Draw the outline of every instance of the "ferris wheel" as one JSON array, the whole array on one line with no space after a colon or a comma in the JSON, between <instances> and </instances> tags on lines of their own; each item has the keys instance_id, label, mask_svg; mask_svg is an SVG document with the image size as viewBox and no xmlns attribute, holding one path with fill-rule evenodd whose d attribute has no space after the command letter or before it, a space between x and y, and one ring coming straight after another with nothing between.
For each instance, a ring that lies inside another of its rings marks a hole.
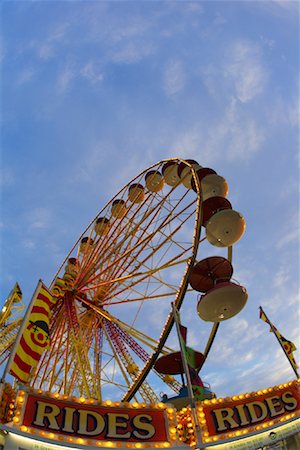
<instances>
[{"instance_id":1,"label":"ferris wheel","mask_svg":"<svg viewBox=\"0 0 300 450\"><path fill-rule=\"evenodd\" d=\"M228 248L227 257L230 265L232 243L238 240L243 233L245 225L241 215L232 210L230 203L225 198L229 189L226 180L211 169L203 168L195 161L175 158L161 161L147 168L129 182L110 200L85 229L63 262L55 276L50 288L56 300L50 324L51 349L44 353L30 383L31 387L68 396L83 397L103 401L114 400L129 401L156 402L160 400L154 387L157 376L175 392L179 392L181 385L174 376L155 372L154 364L158 356L173 352L165 345L173 324L172 303L180 310L191 277L193 289L202 289L199 265L196 260L199 245L205 238L213 245ZM219 321L227 319L228 306L219 313L211 314L205 297L197 310L201 318L213 322L213 331L207 346L208 350ZM233 226L226 217L222 217L223 228L219 232L215 216L229 209L237 215ZM214 280L219 262L205 272L204 279ZM202 240L200 234L205 219L206 235ZM217 198L217 206L211 201L212 197ZM226 283L232 274L227 275Z\"/></svg>"},{"instance_id":2,"label":"ferris wheel","mask_svg":"<svg viewBox=\"0 0 300 450\"><path fill-rule=\"evenodd\" d=\"M23 320L23 314L25 307L25 305L22 300L22 292L17 282L14 287L5 301L3 306L0 312L0 366L7 360L9 356L19 330L19 328Z\"/></svg>"}]
</instances>

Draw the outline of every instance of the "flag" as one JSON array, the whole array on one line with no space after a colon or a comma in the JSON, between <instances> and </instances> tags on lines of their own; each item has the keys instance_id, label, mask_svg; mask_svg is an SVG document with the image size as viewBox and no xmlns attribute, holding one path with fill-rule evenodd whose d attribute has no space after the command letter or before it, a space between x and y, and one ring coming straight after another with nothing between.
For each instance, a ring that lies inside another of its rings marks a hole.
<instances>
[{"instance_id":1,"label":"flag","mask_svg":"<svg viewBox=\"0 0 300 450\"><path fill-rule=\"evenodd\" d=\"M56 300L43 284L40 280L38 286L35 292L28 311L25 317L21 335L12 360L9 372L20 381L25 383L29 380L32 369L37 366L43 352L50 347L49 330L49 322L51 310Z\"/></svg>"},{"instance_id":2,"label":"flag","mask_svg":"<svg viewBox=\"0 0 300 450\"><path fill-rule=\"evenodd\" d=\"M294 368L297 370L298 366L293 355L293 352L297 349L294 343L286 339L278 330L275 326L266 316L264 312L260 306L260 319L261 319L266 322L270 325L270 332L274 332L277 337L277 338L285 352L291 363Z\"/></svg>"}]
</instances>

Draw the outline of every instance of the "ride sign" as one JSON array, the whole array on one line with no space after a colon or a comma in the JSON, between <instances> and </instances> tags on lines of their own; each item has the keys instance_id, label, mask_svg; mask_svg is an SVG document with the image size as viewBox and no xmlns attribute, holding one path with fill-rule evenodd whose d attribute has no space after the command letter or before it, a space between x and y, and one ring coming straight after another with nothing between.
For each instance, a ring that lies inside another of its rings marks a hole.
<instances>
[{"instance_id":1,"label":"ride sign","mask_svg":"<svg viewBox=\"0 0 300 450\"><path fill-rule=\"evenodd\" d=\"M255 393L236 396L229 399L212 400L203 404L202 411L203 418L205 422L204 427L208 436L222 435L228 433L236 432L240 435L242 429L246 432L268 428L276 423L280 423L293 417L298 417L300 413L300 405L299 384L297 380L285 385L259 391Z\"/></svg>"},{"instance_id":2,"label":"ride sign","mask_svg":"<svg viewBox=\"0 0 300 450\"><path fill-rule=\"evenodd\" d=\"M105 406L76 403L28 393L26 401L24 405L21 429L25 427L53 433L60 435L71 436L77 438L84 438L100 440L135 442L163 442L168 441L167 428L166 430L167 416L164 410L147 407L143 408Z\"/></svg>"}]
</instances>

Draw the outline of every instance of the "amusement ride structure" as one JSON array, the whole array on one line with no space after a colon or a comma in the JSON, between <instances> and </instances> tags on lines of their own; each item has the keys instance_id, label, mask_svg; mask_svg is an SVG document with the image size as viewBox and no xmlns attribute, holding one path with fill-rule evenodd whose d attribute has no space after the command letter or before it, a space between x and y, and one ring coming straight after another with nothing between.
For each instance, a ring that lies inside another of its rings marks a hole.
<instances>
[{"instance_id":1,"label":"amusement ride structure","mask_svg":"<svg viewBox=\"0 0 300 450\"><path fill-rule=\"evenodd\" d=\"M166 343L176 319L174 311L179 312L187 292L193 291L199 296L197 312L201 320L211 323L211 330L203 353L194 352L194 370L198 375L208 355L221 322L238 314L246 304L248 295L245 288L233 280L232 247L244 234L245 220L240 212L235 211L227 198L228 186L226 180L212 169L201 167L196 161L174 158L162 161L149 167L129 182L110 200L85 229L68 254L48 287L40 282L24 317L21 313L24 308L20 288L14 289L4 305L0 318L0 362L5 370L2 379L2 428L6 434L4 438L4 449L9 449L9 435L15 434L51 444L53 449L59 447L88 448L103 446L136 446L161 447L190 445L201 448L238 437L225 435L222 426L214 435L223 435L215 439L210 430L203 406L217 404L218 400L205 385L196 415L186 416L186 411L195 404L190 392L182 393L184 368L182 351L176 353ZM126 410L150 408L147 418L131 419L136 425L130 436L125 433L125 426L120 417L126 417ZM148 431L156 419L150 420L152 407L155 413L163 412L167 430L163 438L156 438ZM114 423L115 432L111 434L109 424L96 433L101 408L105 408L109 419L120 408L124 408ZM25 336L26 327L31 330L28 335L42 349L34 362L26 360L26 348L30 354L30 341ZM206 240L220 255L201 255L201 244ZM174 393L161 400L156 388L158 381L164 383L167 390ZM47 302L47 316L38 316L37 300ZM290 414L289 421L297 417L294 409L286 407ZM87 421L85 427L81 424L84 409ZM29 416L35 407L36 415L30 423ZM60 414L56 401L65 412ZM42 407L40 398L49 406ZM247 433L256 431L248 426ZM7 381L13 374L15 381Z\"/></svg>"}]
</instances>

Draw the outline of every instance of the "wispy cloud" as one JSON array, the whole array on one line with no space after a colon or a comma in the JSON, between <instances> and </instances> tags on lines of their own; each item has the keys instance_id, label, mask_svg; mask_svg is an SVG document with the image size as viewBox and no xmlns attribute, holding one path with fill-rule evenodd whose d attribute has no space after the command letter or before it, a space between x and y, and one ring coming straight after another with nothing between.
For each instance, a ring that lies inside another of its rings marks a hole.
<instances>
[{"instance_id":1,"label":"wispy cloud","mask_svg":"<svg viewBox=\"0 0 300 450\"><path fill-rule=\"evenodd\" d=\"M49 228L50 224L50 220L52 220L52 214L50 210L46 208L42 207L38 208L36 208L27 212L27 214L26 219L30 229L45 229Z\"/></svg>"},{"instance_id":2,"label":"wispy cloud","mask_svg":"<svg viewBox=\"0 0 300 450\"><path fill-rule=\"evenodd\" d=\"M4 190L5 188L9 188L10 187L14 184L15 180L15 175L12 169L11 168L2 166L0 172L0 188Z\"/></svg>"},{"instance_id":3,"label":"wispy cloud","mask_svg":"<svg viewBox=\"0 0 300 450\"><path fill-rule=\"evenodd\" d=\"M171 97L183 90L185 83L186 79L186 75L183 62L179 60L171 60L167 62L167 63L164 69L163 76L163 87L166 95Z\"/></svg>"},{"instance_id":4,"label":"wispy cloud","mask_svg":"<svg viewBox=\"0 0 300 450\"><path fill-rule=\"evenodd\" d=\"M289 220L283 225L280 236L277 241L276 244L277 249L280 250L284 248L286 248L293 243L297 244L298 243L299 245L299 229L300 231L299 217L296 210L296 214L291 215ZM297 248L299 248L298 245Z\"/></svg>"},{"instance_id":5,"label":"wispy cloud","mask_svg":"<svg viewBox=\"0 0 300 450\"><path fill-rule=\"evenodd\" d=\"M57 83L57 87L59 92L62 93L66 93L71 87L72 82L76 76L76 73L73 66L69 64L67 64L61 71L58 76Z\"/></svg>"},{"instance_id":6,"label":"wispy cloud","mask_svg":"<svg viewBox=\"0 0 300 450\"><path fill-rule=\"evenodd\" d=\"M208 164L212 164L220 158L230 161L241 161L245 162L252 158L254 154L260 150L265 139L265 135L263 129L253 117L246 114L236 100L231 99L229 106L226 108L224 114L215 123L211 123L209 128L202 123L198 123L188 130L178 135L174 145L175 150L184 155L188 151L189 155L194 156L199 155L199 148L203 159Z\"/></svg>"},{"instance_id":7,"label":"wispy cloud","mask_svg":"<svg viewBox=\"0 0 300 450\"><path fill-rule=\"evenodd\" d=\"M16 81L16 85L20 87L34 80L35 77L37 72L37 69L33 67L25 67L18 75Z\"/></svg>"},{"instance_id":8,"label":"wispy cloud","mask_svg":"<svg viewBox=\"0 0 300 450\"><path fill-rule=\"evenodd\" d=\"M150 55L154 53L154 46L150 44L138 42L125 42L120 45L108 55L108 61L116 63L133 64L137 63Z\"/></svg>"},{"instance_id":9,"label":"wispy cloud","mask_svg":"<svg viewBox=\"0 0 300 450\"><path fill-rule=\"evenodd\" d=\"M235 42L228 48L226 56L226 61L224 65L224 73L229 82L233 84L236 96L241 102L245 103L250 101L263 92L268 76L263 61L263 57L261 49L257 43L244 40L239 40Z\"/></svg>"},{"instance_id":10,"label":"wispy cloud","mask_svg":"<svg viewBox=\"0 0 300 450\"><path fill-rule=\"evenodd\" d=\"M85 65L82 68L80 73L82 77L86 79L93 84L100 82L102 82L104 77L102 72L96 65L94 61L90 61Z\"/></svg>"}]
</instances>

